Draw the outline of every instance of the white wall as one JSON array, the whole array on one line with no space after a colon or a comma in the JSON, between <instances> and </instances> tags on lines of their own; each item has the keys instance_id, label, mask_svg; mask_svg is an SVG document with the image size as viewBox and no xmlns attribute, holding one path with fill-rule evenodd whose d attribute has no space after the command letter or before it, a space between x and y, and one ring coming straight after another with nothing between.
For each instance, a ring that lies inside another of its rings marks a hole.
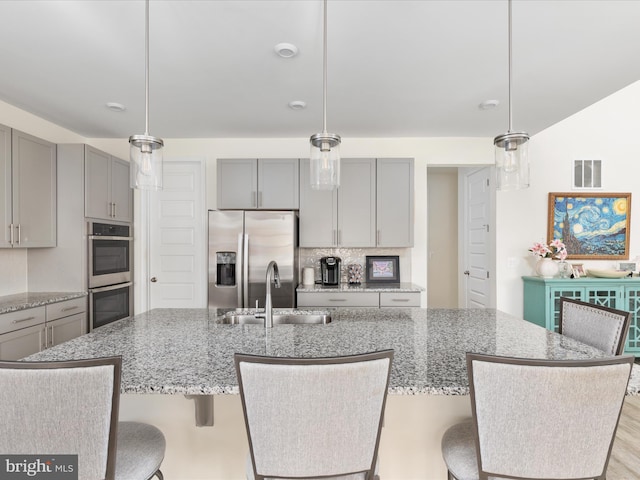
<instances>
[{"instance_id":1,"label":"white wall","mask_svg":"<svg viewBox=\"0 0 640 480\"><path fill-rule=\"evenodd\" d=\"M572 165L574 159L603 159L602 192L632 192L631 223L629 254L633 261L640 253L640 192L638 188L640 176L640 81L633 84L534 136L530 139L531 177L531 187L525 191L507 192L497 192L497 308L515 315L522 315L522 275L531 275L533 272L527 250L535 241L546 240L547 224L548 193L572 191ZM615 267L616 261L584 261L585 266ZM513 268L508 267L509 258L514 262Z\"/></svg>"}]
</instances>

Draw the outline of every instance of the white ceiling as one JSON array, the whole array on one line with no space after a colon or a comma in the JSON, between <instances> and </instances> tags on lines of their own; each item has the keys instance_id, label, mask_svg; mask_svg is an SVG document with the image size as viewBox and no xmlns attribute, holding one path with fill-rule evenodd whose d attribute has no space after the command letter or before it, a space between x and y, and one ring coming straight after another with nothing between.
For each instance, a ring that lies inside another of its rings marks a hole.
<instances>
[{"instance_id":1,"label":"white ceiling","mask_svg":"<svg viewBox=\"0 0 640 480\"><path fill-rule=\"evenodd\" d=\"M507 130L507 0L328 0L328 130L347 137L454 136L494 136ZM322 130L322 2L318 0L207 0L150 0L150 134L165 138L228 137L305 137ZM144 2L140 0L0 0L0 99L88 137L126 137L144 132ZM513 128L533 134L640 79L640 0L513 0ZM279 58L272 48L279 42L293 42L300 52L292 59ZM501 101L499 108L482 112L477 105L490 98ZM294 112L286 104L299 99L307 103L307 109ZM106 109L106 102L122 102L127 110L119 113Z\"/></svg>"}]
</instances>

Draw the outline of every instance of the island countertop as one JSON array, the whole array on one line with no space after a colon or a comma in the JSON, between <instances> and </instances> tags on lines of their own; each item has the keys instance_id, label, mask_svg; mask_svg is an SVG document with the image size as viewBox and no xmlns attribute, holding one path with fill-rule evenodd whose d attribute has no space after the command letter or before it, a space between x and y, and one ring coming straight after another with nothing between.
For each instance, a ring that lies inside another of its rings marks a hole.
<instances>
[{"instance_id":1,"label":"island countertop","mask_svg":"<svg viewBox=\"0 0 640 480\"><path fill-rule=\"evenodd\" d=\"M423 309L419 308L367 309L332 309L332 322L327 325L277 325L267 331L262 325L230 325L217 322L218 317L229 310L207 309L157 309L101 327L88 334L31 356L25 360L64 360L116 355L123 356L122 393L190 394L195 395L238 394L238 388L233 362L234 352L263 355L293 357L319 357L355 354L392 348L395 352L389 389L389 394L406 395L468 395L465 353L469 351L507 356L552 359L580 359L606 356L603 352L494 309ZM640 376L635 368L627 393L640 394Z\"/></svg>"}]
</instances>

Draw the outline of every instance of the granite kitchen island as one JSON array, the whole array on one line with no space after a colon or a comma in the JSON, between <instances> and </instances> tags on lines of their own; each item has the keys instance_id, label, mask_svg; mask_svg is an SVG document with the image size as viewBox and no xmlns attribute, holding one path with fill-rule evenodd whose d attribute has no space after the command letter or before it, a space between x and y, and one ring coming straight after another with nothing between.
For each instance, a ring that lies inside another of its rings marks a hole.
<instances>
[{"instance_id":1,"label":"granite kitchen island","mask_svg":"<svg viewBox=\"0 0 640 480\"><path fill-rule=\"evenodd\" d=\"M446 478L439 447L441 435L447 427L470 412L464 353L471 351L508 356L559 359L590 358L604 356L602 352L496 310L458 310L408 308L404 309L331 309L332 322L326 325L277 325L267 331L261 325L229 325L217 321L226 310L206 309L159 309L102 327L89 334L32 356L27 360L56 360L115 355L123 356L121 418L148 421L158 425L167 436L168 448L163 470L168 479L239 479L244 477L244 458L247 448L233 360L234 352L281 356L315 357L353 354L391 348L395 353L380 453L380 472L383 479ZM215 395L215 426L198 428L194 426L193 406L183 395ZM640 392L640 380L635 373L627 391L632 395Z\"/></svg>"}]
</instances>

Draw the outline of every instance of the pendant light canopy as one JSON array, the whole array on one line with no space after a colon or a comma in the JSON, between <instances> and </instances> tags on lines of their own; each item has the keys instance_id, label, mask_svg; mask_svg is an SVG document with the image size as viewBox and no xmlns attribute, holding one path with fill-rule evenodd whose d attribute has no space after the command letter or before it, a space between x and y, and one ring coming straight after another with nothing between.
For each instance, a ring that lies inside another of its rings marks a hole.
<instances>
[{"instance_id":1,"label":"pendant light canopy","mask_svg":"<svg viewBox=\"0 0 640 480\"><path fill-rule=\"evenodd\" d=\"M133 135L129 137L130 149L130 184L132 188L158 190L162 189L162 167L163 157L162 153L163 141L162 139L149 135L149 22L149 0L146 0L145 5L145 133L142 135Z\"/></svg>"},{"instance_id":2,"label":"pendant light canopy","mask_svg":"<svg viewBox=\"0 0 640 480\"><path fill-rule=\"evenodd\" d=\"M319 190L332 190L338 188L340 183L340 154L339 150L341 141L339 134L327 133L326 121L327 99L327 0L324 0L323 56L323 132L315 134L310 137L310 176L311 188Z\"/></svg>"},{"instance_id":3,"label":"pendant light canopy","mask_svg":"<svg viewBox=\"0 0 640 480\"><path fill-rule=\"evenodd\" d=\"M528 132L512 132L512 105L511 94L512 72L512 1L508 0L508 53L509 57L508 66L509 71L508 90L509 125L507 133L498 136L494 138L495 153L497 190L514 190L528 188L530 183L529 174L528 142L529 138Z\"/></svg>"}]
</instances>

